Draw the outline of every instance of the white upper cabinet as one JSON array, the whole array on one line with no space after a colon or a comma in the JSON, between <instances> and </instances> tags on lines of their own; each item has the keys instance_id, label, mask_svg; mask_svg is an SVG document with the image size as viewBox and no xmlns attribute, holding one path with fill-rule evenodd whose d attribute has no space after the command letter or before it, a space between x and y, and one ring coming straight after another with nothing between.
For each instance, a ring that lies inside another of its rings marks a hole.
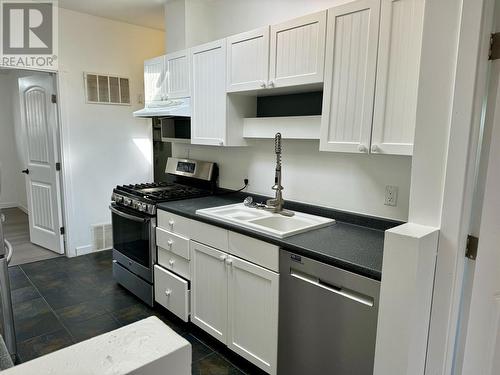
<instances>
[{"instance_id":1,"label":"white upper cabinet","mask_svg":"<svg viewBox=\"0 0 500 375\"><path fill-rule=\"evenodd\" d=\"M238 258L229 256L228 260L230 264L228 288L228 337L227 344L229 348L270 374L276 374L278 339L279 274Z\"/></svg>"},{"instance_id":2,"label":"white upper cabinet","mask_svg":"<svg viewBox=\"0 0 500 375\"><path fill-rule=\"evenodd\" d=\"M266 87L269 79L269 35L270 31L268 26L262 28L232 36L227 38L227 92L232 92L254 90Z\"/></svg>"},{"instance_id":3,"label":"white upper cabinet","mask_svg":"<svg viewBox=\"0 0 500 375\"><path fill-rule=\"evenodd\" d=\"M360 0L335 7L328 11L328 22L325 81L323 97L323 111L321 127L320 146L321 151L355 152L368 153L370 144L377 58L380 0Z\"/></svg>"},{"instance_id":4,"label":"white upper cabinet","mask_svg":"<svg viewBox=\"0 0 500 375\"><path fill-rule=\"evenodd\" d=\"M371 153L378 153L406 155L412 155L416 116L420 56L422 39L424 4L424 0L382 0L379 48L378 57L375 102Z\"/></svg>"},{"instance_id":5,"label":"white upper cabinet","mask_svg":"<svg viewBox=\"0 0 500 375\"><path fill-rule=\"evenodd\" d=\"M325 43L327 11L323 11L271 26L270 41L270 76L269 87L281 87L308 84L319 83L323 82Z\"/></svg>"},{"instance_id":6,"label":"white upper cabinet","mask_svg":"<svg viewBox=\"0 0 500 375\"><path fill-rule=\"evenodd\" d=\"M166 100L167 94L166 72L164 56L162 56L144 61L144 76L145 98L146 105L152 104Z\"/></svg>"},{"instance_id":7,"label":"white upper cabinet","mask_svg":"<svg viewBox=\"0 0 500 375\"><path fill-rule=\"evenodd\" d=\"M191 144L222 146L245 146L246 142L243 137L243 121L245 117L254 117L256 112L256 100L250 96L226 95L226 39L220 40L191 48L192 115L191 120Z\"/></svg>"},{"instance_id":8,"label":"white upper cabinet","mask_svg":"<svg viewBox=\"0 0 500 375\"><path fill-rule=\"evenodd\" d=\"M221 146L226 143L226 89L225 85L226 71L226 45L225 40L217 40L217 41L194 47L191 49L192 75L192 114L191 144L214 145Z\"/></svg>"},{"instance_id":9,"label":"white upper cabinet","mask_svg":"<svg viewBox=\"0 0 500 375\"><path fill-rule=\"evenodd\" d=\"M189 50L184 50L178 52L172 53L165 56L165 67L167 74L167 93L168 99L184 98L190 96L190 57Z\"/></svg>"}]
</instances>

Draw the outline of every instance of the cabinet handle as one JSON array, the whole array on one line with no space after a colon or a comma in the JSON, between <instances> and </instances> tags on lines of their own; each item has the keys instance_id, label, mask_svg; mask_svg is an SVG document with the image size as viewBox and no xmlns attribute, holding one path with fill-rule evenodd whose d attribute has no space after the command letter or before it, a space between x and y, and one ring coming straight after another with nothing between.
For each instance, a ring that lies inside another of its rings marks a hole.
<instances>
[{"instance_id":1,"label":"cabinet handle","mask_svg":"<svg viewBox=\"0 0 500 375\"><path fill-rule=\"evenodd\" d=\"M275 84L273 80L271 80L268 82L268 86L271 88L275 86Z\"/></svg>"},{"instance_id":2,"label":"cabinet handle","mask_svg":"<svg viewBox=\"0 0 500 375\"><path fill-rule=\"evenodd\" d=\"M169 264L172 268L175 262L173 259L171 259L169 260Z\"/></svg>"},{"instance_id":3,"label":"cabinet handle","mask_svg":"<svg viewBox=\"0 0 500 375\"><path fill-rule=\"evenodd\" d=\"M266 88L266 86L267 86L265 81L263 81L260 83L260 87L262 88Z\"/></svg>"},{"instance_id":4,"label":"cabinet handle","mask_svg":"<svg viewBox=\"0 0 500 375\"><path fill-rule=\"evenodd\" d=\"M367 152L367 147L363 144L359 144L358 146L358 150L359 152L363 152L363 153Z\"/></svg>"},{"instance_id":5,"label":"cabinet handle","mask_svg":"<svg viewBox=\"0 0 500 375\"><path fill-rule=\"evenodd\" d=\"M371 152L372 152L376 153L380 151L379 147L377 146L379 145L373 144L371 147Z\"/></svg>"},{"instance_id":6,"label":"cabinet handle","mask_svg":"<svg viewBox=\"0 0 500 375\"><path fill-rule=\"evenodd\" d=\"M222 140L220 140L218 144L221 146L225 145L224 144L224 141Z\"/></svg>"},{"instance_id":7,"label":"cabinet handle","mask_svg":"<svg viewBox=\"0 0 500 375\"><path fill-rule=\"evenodd\" d=\"M225 261L227 257L226 255L221 255L220 258L221 261Z\"/></svg>"},{"instance_id":8,"label":"cabinet handle","mask_svg":"<svg viewBox=\"0 0 500 375\"><path fill-rule=\"evenodd\" d=\"M173 244L174 243L172 239L169 239L167 242L168 246L171 248Z\"/></svg>"},{"instance_id":9,"label":"cabinet handle","mask_svg":"<svg viewBox=\"0 0 500 375\"><path fill-rule=\"evenodd\" d=\"M168 297L170 297L172 292L170 289L168 289L165 291L165 295Z\"/></svg>"},{"instance_id":10,"label":"cabinet handle","mask_svg":"<svg viewBox=\"0 0 500 375\"><path fill-rule=\"evenodd\" d=\"M174 223L174 220L172 219L170 219L168 223L170 226L171 227L173 227Z\"/></svg>"},{"instance_id":11,"label":"cabinet handle","mask_svg":"<svg viewBox=\"0 0 500 375\"><path fill-rule=\"evenodd\" d=\"M225 261L228 266L231 266L233 264L233 260L231 258L227 258L226 261Z\"/></svg>"}]
</instances>

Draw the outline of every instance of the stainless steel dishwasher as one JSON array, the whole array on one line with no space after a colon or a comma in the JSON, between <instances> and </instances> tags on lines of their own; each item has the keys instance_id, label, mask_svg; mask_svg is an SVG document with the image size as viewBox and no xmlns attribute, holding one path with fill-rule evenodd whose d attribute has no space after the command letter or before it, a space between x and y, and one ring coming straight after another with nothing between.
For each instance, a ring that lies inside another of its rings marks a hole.
<instances>
[{"instance_id":1,"label":"stainless steel dishwasher","mask_svg":"<svg viewBox=\"0 0 500 375\"><path fill-rule=\"evenodd\" d=\"M279 316L278 369L279 375L354 375L371 375L373 371L380 282L295 254L282 250L280 254L280 293Z\"/></svg>"}]
</instances>

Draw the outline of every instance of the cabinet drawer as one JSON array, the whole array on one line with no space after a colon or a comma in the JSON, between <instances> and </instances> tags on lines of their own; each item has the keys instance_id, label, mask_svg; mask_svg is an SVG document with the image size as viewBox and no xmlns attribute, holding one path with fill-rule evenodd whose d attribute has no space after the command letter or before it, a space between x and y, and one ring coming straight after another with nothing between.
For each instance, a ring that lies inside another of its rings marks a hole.
<instances>
[{"instance_id":1,"label":"cabinet drawer","mask_svg":"<svg viewBox=\"0 0 500 375\"><path fill-rule=\"evenodd\" d=\"M190 268L189 261L168 250L158 246L158 255L157 260L158 264L170 271L174 272L187 279L190 280Z\"/></svg>"},{"instance_id":2,"label":"cabinet drawer","mask_svg":"<svg viewBox=\"0 0 500 375\"><path fill-rule=\"evenodd\" d=\"M190 259L189 246L189 239L180 236L165 230L157 227L156 230L156 241L158 246L170 251L175 254L188 260Z\"/></svg>"},{"instance_id":3,"label":"cabinet drawer","mask_svg":"<svg viewBox=\"0 0 500 375\"><path fill-rule=\"evenodd\" d=\"M158 227L167 231L189 238L190 231L190 226L193 220L188 219L178 215L162 210L158 210L157 214L158 222Z\"/></svg>"},{"instance_id":4,"label":"cabinet drawer","mask_svg":"<svg viewBox=\"0 0 500 375\"><path fill-rule=\"evenodd\" d=\"M160 304L176 315L184 321L187 322L189 318L189 290L187 281L156 265L154 266L155 292L155 300Z\"/></svg>"},{"instance_id":5,"label":"cabinet drawer","mask_svg":"<svg viewBox=\"0 0 500 375\"><path fill-rule=\"evenodd\" d=\"M189 219L171 213L166 211L158 210L158 226L167 231L184 237L187 239L195 240L201 243L214 247L223 251L228 251L228 231L226 230L212 225Z\"/></svg>"},{"instance_id":6,"label":"cabinet drawer","mask_svg":"<svg viewBox=\"0 0 500 375\"><path fill-rule=\"evenodd\" d=\"M229 252L234 255L251 262L279 273L279 247L253 238L229 231L228 236L229 248Z\"/></svg>"}]
</instances>

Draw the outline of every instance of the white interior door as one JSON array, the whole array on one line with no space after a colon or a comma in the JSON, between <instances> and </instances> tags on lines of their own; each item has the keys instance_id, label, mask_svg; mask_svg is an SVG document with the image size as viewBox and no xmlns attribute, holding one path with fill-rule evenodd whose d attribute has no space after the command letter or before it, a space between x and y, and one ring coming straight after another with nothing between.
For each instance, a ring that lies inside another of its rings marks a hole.
<instances>
[{"instance_id":1,"label":"white interior door","mask_svg":"<svg viewBox=\"0 0 500 375\"><path fill-rule=\"evenodd\" d=\"M55 92L53 77L49 74L19 78L19 84L21 117L26 142L25 155L25 167L28 202L30 238L31 242L58 253L64 253L64 244L61 232L62 222L59 174L56 170L56 163L58 159L57 125L56 104L52 103L52 96Z\"/></svg>"},{"instance_id":2,"label":"white interior door","mask_svg":"<svg viewBox=\"0 0 500 375\"><path fill-rule=\"evenodd\" d=\"M492 375L500 374L500 192L500 82L499 78L500 70L500 59L492 63L491 86L489 92L486 121L492 127L490 148L487 157L487 171L485 183L482 210L479 231L479 241L473 283L462 370L462 375Z\"/></svg>"}]
</instances>

